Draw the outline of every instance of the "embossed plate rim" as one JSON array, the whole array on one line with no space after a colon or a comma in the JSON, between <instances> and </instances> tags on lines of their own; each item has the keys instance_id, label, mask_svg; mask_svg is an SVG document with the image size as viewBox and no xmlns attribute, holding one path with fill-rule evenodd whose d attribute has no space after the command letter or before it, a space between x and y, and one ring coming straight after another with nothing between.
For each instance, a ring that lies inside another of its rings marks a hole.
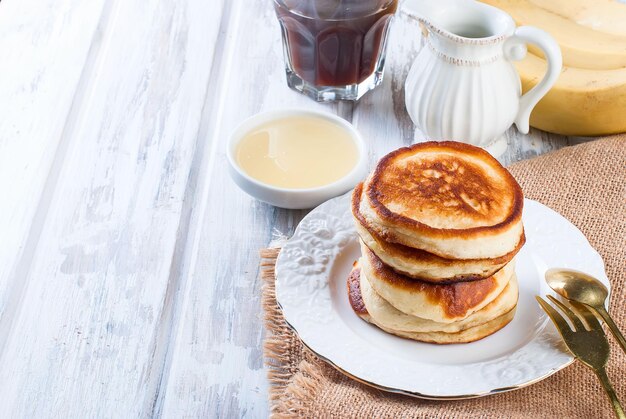
<instances>
[{"instance_id":1,"label":"embossed plate rim","mask_svg":"<svg viewBox=\"0 0 626 419\"><path fill-rule=\"evenodd\" d=\"M283 247L276 264L276 296L286 321L306 347L338 370L356 380L382 390L421 398L451 400L479 397L518 389L540 381L571 364L574 359L563 349L559 335L545 315L536 327L537 333L524 345L497 359L464 364L443 365L425 362L421 363L390 356L374 345L360 346L362 342L343 321L333 306L328 282L334 261L356 236L349 210L350 193L323 203L303 219L293 236ZM535 201L525 199L524 220L527 231L527 245L553 253L560 244L572 245L592 267L591 272L609 286L601 257L577 228L558 213ZM496 385L480 380L483 368L494 366L496 372L501 372L508 366L515 366L516 357L520 357L521 371L530 362L545 362L520 379L503 379ZM411 374L421 374L420 378L408 382L405 376ZM568 254L571 246L558 257L574 258ZM535 361L535 354L545 356L541 361ZM541 286L542 293L548 286ZM580 269L580 265L569 266ZM468 381L468 374L474 379Z\"/></svg>"}]
</instances>

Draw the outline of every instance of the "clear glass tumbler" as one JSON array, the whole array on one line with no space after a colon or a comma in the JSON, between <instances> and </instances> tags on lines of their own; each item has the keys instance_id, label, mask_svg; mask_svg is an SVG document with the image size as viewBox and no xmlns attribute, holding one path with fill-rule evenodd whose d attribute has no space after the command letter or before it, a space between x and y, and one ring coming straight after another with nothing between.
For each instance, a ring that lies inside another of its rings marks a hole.
<instances>
[{"instance_id":1,"label":"clear glass tumbler","mask_svg":"<svg viewBox=\"0 0 626 419\"><path fill-rule=\"evenodd\" d=\"M273 0L282 33L288 86L320 102L343 100L357 100L382 81L385 58L386 41L391 21L398 6L398 0Z\"/></svg>"}]
</instances>

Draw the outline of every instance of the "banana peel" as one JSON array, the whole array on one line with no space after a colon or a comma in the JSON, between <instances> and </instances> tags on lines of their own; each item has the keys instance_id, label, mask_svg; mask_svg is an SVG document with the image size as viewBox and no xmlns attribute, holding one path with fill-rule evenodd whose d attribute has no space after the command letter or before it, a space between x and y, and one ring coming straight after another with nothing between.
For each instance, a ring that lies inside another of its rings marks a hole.
<instances>
[{"instance_id":1,"label":"banana peel","mask_svg":"<svg viewBox=\"0 0 626 419\"><path fill-rule=\"evenodd\" d=\"M531 126L547 131L564 135L587 136L598 136L626 132L626 68L604 71L564 67L558 80L552 88L536 106L531 114L530 122ZM523 92L526 92L539 82L545 73L547 66L545 60L530 53L525 59L515 63L521 78Z\"/></svg>"},{"instance_id":2,"label":"banana peel","mask_svg":"<svg viewBox=\"0 0 626 419\"><path fill-rule=\"evenodd\" d=\"M610 12L611 16L601 16L607 20L599 20L599 11L594 9L595 1L587 0L509 0L483 0L481 1L502 9L511 15L518 24L537 26L551 33L560 44L564 59L564 66L557 82L533 110L530 120L531 126L550 132L566 135L585 136L598 136L626 132L626 36L621 32L626 30L626 24L618 25L616 21L626 16L626 6L618 3L606 4L608 0L599 0L603 10ZM545 73L547 66L539 51L530 46L528 56L523 60L515 63L520 76L524 93L538 83Z\"/></svg>"}]
</instances>

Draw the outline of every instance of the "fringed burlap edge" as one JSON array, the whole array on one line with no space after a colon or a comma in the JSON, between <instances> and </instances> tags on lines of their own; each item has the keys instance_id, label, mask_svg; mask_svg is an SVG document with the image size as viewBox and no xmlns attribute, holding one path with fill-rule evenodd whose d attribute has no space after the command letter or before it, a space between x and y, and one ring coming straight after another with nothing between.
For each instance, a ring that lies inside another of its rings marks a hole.
<instances>
[{"instance_id":1,"label":"fringed burlap edge","mask_svg":"<svg viewBox=\"0 0 626 419\"><path fill-rule=\"evenodd\" d=\"M301 418L305 408L315 397L320 386L318 384L321 378L317 368L304 358L296 368L289 368L296 343L299 348L299 343L285 322L275 297L275 263L281 248L269 248L260 250L261 262L261 275L263 282L262 304L264 311L264 319L266 335L264 342L264 361L268 371L268 378L270 386L270 416L276 418Z\"/></svg>"}]
</instances>

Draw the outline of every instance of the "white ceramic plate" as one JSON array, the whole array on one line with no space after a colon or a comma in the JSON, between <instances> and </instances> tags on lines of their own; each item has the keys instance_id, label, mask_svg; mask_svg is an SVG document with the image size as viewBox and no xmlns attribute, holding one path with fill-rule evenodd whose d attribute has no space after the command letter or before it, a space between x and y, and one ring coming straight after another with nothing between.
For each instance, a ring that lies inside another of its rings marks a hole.
<instances>
[{"instance_id":1,"label":"white ceramic plate","mask_svg":"<svg viewBox=\"0 0 626 419\"><path fill-rule=\"evenodd\" d=\"M609 287L602 259L576 227L556 212L537 202L526 199L523 216L527 242L518 255L516 270L520 287L519 303L514 320L494 335L469 344L437 345L417 342L393 336L361 320L352 310L348 301L346 282L352 264L360 255L350 210L350 193L323 203L305 217L279 255L276 267L276 297L286 320L307 347L341 371L360 381L384 390L430 399L457 399L477 397L512 390L540 381L571 363L573 359L565 349L555 328L539 307L534 297L551 293L544 279L544 272L551 267L564 267L584 271L596 277Z\"/></svg>"}]
</instances>

